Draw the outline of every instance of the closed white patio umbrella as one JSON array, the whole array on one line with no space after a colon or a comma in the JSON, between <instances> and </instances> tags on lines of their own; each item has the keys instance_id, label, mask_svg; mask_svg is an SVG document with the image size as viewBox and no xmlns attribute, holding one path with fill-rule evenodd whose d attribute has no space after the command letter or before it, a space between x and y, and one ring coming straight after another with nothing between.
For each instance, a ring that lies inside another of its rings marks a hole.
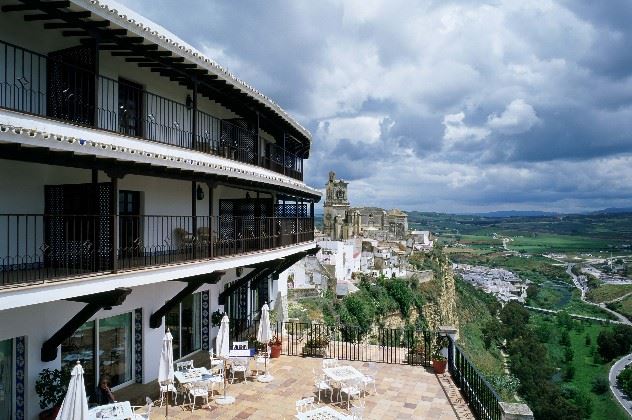
<instances>
[{"instance_id":1,"label":"closed white patio umbrella","mask_svg":"<svg viewBox=\"0 0 632 420\"><path fill-rule=\"evenodd\" d=\"M257 341L265 344L267 350L269 341L272 339L272 331L270 325L269 306L265 302L261 309L261 315L257 333ZM265 371L263 375L258 375L257 380L261 382L271 382L273 379L273 377L267 373L267 361L269 356L270 355L266 354L265 359Z\"/></svg>"},{"instance_id":2,"label":"closed white patio umbrella","mask_svg":"<svg viewBox=\"0 0 632 420\"><path fill-rule=\"evenodd\" d=\"M88 418L88 404L83 377L84 371L79 361L78 360L71 373L71 378L69 384L68 389L56 418L58 420L65 420L84 419Z\"/></svg>"},{"instance_id":3,"label":"closed white patio umbrella","mask_svg":"<svg viewBox=\"0 0 632 420\"><path fill-rule=\"evenodd\" d=\"M230 347L229 342L229 319L227 314L225 314L222 319L216 340L216 356L224 361L224 391L223 396L218 398L215 400L218 404L223 405L231 404L235 402L235 397L226 395L226 360L229 356Z\"/></svg>"},{"instance_id":4,"label":"closed white patio umbrella","mask_svg":"<svg viewBox=\"0 0 632 420\"><path fill-rule=\"evenodd\" d=\"M161 355L160 359L158 379L159 383L165 383L168 385L174 382L173 353L172 342L173 338L168 328L163 338ZM167 392L166 410L165 415L168 416L169 398L170 392Z\"/></svg>"}]
</instances>

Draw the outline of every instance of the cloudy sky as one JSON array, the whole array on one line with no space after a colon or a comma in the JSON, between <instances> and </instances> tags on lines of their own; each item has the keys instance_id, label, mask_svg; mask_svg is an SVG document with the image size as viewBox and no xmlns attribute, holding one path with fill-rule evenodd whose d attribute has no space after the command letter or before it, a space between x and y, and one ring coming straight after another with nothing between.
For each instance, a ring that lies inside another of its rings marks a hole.
<instances>
[{"instance_id":1,"label":"cloudy sky","mask_svg":"<svg viewBox=\"0 0 632 420\"><path fill-rule=\"evenodd\" d=\"M324 187L329 169L350 181L352 205L372 204L409 210L458 212L518 209L577 211L632 205L632 4L629 0L447 1L350 0L258 1L188 1L164 0L120 0L170 30L277 101L313 133L312 154L306 166L306 181L314 187Z\"/></svg>"}]
</instances>

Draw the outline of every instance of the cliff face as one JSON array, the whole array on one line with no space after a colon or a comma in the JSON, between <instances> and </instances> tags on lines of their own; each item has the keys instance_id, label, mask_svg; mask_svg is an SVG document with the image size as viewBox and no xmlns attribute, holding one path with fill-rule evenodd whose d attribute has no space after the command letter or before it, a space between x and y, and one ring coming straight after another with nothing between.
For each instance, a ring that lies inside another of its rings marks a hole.
<instances>
[{"instance_id":1,"label":"cliff face","mask_svg":"<svg viewBox=\"0 0 632 420\"><path fill-rule=\"evenodd\" d=\"M434 282L438 293L436 301L425 303L423 310L423 315L427 322L430 329L435 330L441 325L458 327L458 316L456 306L456 295L454 275L449 260L445 254L438 252L432 256L434 277L432 282Z\"/></svg>"}]
</instances>

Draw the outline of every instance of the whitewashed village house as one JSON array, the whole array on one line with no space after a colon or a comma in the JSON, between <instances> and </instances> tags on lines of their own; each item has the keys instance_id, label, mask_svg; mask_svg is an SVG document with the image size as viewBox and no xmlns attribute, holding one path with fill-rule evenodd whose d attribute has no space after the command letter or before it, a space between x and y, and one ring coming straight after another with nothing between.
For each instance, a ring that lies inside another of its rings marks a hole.
<instances>
[{"instance_id":1,"label":"whitewashed village house","mask_svg":"<svg viewBox=\"0 0 632 420\"><path fill-rule=\"evenodd\" d=\"M314 205L321 195L303 182L303 163L310 153L311 134L271 100L166 30L122 6L107 0L34 1L0 0L0 258L0 353L1 381L0 418L36 419L40 410L34 384L42 368L58 368L83 361L87 390L93 388L99 375L109 374L115 391L134 383L147 383L157 378L159 353L166 327L174 335L174 359L210 349L216 332L210 325L210 313L223 307L233 319L251 320L264 302L277 299L279 273L316 249L313 239Z\"/></svg>"}]
</instances>

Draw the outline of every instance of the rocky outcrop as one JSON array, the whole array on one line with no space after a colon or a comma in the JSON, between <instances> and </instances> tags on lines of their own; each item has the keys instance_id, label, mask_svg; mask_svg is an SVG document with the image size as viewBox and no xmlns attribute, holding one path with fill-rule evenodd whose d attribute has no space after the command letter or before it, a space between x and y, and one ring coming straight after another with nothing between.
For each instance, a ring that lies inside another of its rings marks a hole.
<instances>
[{"instance_id":1,"label":"rocky outcrop","mask_svg":"<svg viewBox=\"0 0 632 420\"><path fill-rule=\"evenodd\" d=\"M423 315L427 322L428 326L431 330L436 330L441 325L448 325L458 327L458 316L456 306L456 294L454 274L452 270L451 265L446 255L437 251L432 255L434 277L432 281L435 283L438 293L436 301L426 303L423 308Z\"/></svg>"}]
</instances>

